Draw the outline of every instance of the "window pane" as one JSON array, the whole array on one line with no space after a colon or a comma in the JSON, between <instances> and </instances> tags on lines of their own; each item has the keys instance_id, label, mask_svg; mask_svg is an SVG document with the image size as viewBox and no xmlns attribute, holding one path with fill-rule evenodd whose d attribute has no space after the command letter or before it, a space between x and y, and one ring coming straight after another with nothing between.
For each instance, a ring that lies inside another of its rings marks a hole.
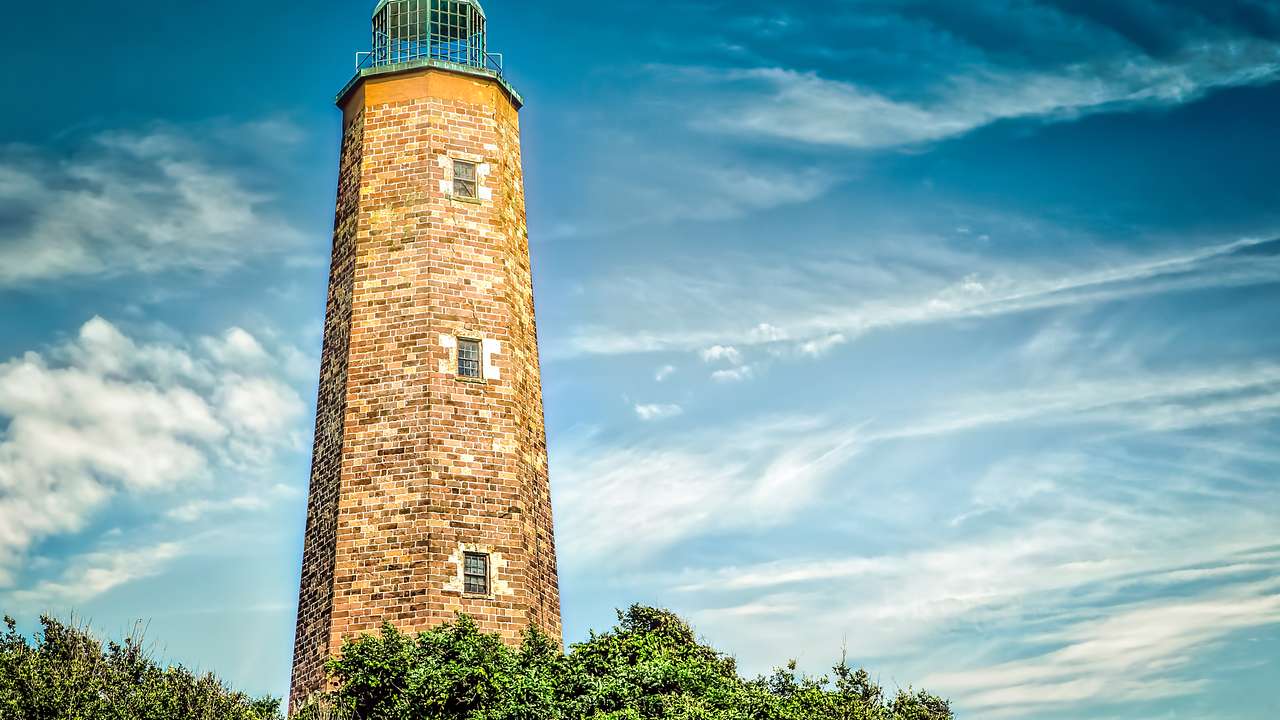
<instances>
[{"instance_id":1,"label":"window pane","mask_svg":"<svg viewBox=\"0 0 1280 720\"><path fill-rule=\"evenodd\" d=\"M467 553L464 558L464 589L467 594L488 594L489 590L488 568L489 556L484 554L474 553Z\"/></svg>"},{"instance_id":2,"label":"window pane","mask_svg":"<svg viewBox=\"0 0 1280 720\"><path fill-rule=\"evenodd\" d=\"M454 196L472 199L477 198L477 169L475 163L463 161L454 161L453 167L454 171Z\"/></svg>"},{"instance_id":3,"label":"window pane","mask_svg":"<svg viewBox=\"0 0 1280 720\"><path fill-rule=\"evenodd\" d=\"M472 378L481 378L481 346L479 341L473 340L460 339L458 343L458 374L463 377Z\"/></svg>"}]
</instances>

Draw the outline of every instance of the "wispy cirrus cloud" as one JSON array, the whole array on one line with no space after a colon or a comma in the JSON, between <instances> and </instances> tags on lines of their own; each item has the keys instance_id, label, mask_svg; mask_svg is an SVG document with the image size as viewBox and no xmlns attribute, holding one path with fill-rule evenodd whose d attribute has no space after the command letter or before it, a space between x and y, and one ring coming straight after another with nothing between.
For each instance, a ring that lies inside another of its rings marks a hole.
<instances>
[{"instance_id":1,"label":"wispy cirrus cloud","mask_svg":"<svg viewBox=\"0 0 1280 720\"><path fill-rule=\"evenodd\" d=\"M962 672L934 674L926 681L962 695L966 706L992 717L1029 714L1043 708L1070 707L1104 696L1114 703L1159 699L1203 692L1210 680L1202 677L1181 678L1179 674L1195 666L1196 658L1231 636L1242 631L1280 624L1280 584L1273 581L1229 583L1226 587L1185 597L1176 596L1119 607L1104 616L1071 624L1065 628L1028 639L1026 643L1057 646L1052 651L1022 659Z\"/></svg>"},{"instance_id":2,"label":"wispy cirrus cloud","mask_svg":"<svg viewBox=\"0 0 1280 720\"><path fill-rule=\"evenodd\" d=\"M1179 449L1174 437L1167 447L1136 454L1096 443L1091 451L1060 452L1008 460L994 466L957 507L968 520L909 541L913 547L878 555L841 554L838 548L816 549L762 564L689 569L667 581L701 609L692 613L712 635L730 632L745 616L806 617L806 624L736 643L753 663L780 642L831 649L830 633L844 630L854 656L866 659L925 655L926 686L948 693L970 711L993 717L1065 710L1104 695L1118 703L1177 696L1214 680L1198 662L1236 631L1280 625L1280 550L1266 542L1280 487L1236 482L1236 458ZM978 637L953 646L948 638L962 629L981 629Z\"/></svg>"},{"instance_id":3,"label":"wispy cirrus cloud","mask_svg":"<svg viewBox=\"0 0 1280 720\"><path fill-rule=\"evenodd\" d=\"M198 498L166 511L166 516L179 522L192 523L211 515L233 512L259 512L269 509L275 501L295 497L302 493L297 487L281 483L252 493L237 495L221 499Z\"/></svg>"},{"instance_id":4,"label":"wispy cirrus cloud","mask_svg":"<svg viewBox=\"0 0 1280 720\"><path fill-rule=\"evenodd\" d=\"M871 331L1008 315L1046 309L1100 304L1124 299L1215 287L1224 288L1280 282L1280 257L1273 253L1280 240L1246 238L1144 256L1120 253L1041 260L1019 261L941 249L926 239L893 254L805 260L800 258L784 268L745 260L732 277L694 276L656 268L641 275L600 285L598 290L618 300L603 307L627 307L626 294L645 292L650 310L643 318L661 320L662 331L634 325L617 330L600 324L575 327L564 344L552 347L551 355L618 354L664 351L701 351L718 346L740 348L788 343L812 343L813 356ZM691 314L689 308L730 307L725 298L735 298L733 315ZM770 287L768 298L760 298L754 288ZM632 324L637 318L619 317L617 321Z\"/></svg>"},{"instance_id":5,"label":"wispy cirrus cloud","mask_svg":"<svg viewBox=\"0 0 1280 720\"><path fill-rule=\"evenodd\" d=\"M541 235L549 239L563 239L623 232L682 221L730 221L755 213L806 203L823 195L842 180L839 172L817 167L797 168L778 163L752 162L696 145L680 156L654 150L666 142L609 136L596 140L604 147L591 158L603 158L605 163L626 161L614 166L592 165L591 172L607 182L607 194L598 186L583 188L584 193L600 193L600 198L568 219L557 222Z\"/></svg>"},{"instance_id":6,"label":"wispy cirrus cloud","mask_svg":"<svg viewBox=\"0 0 1280 720\"><path fill-rule=\"evenodd\" d=\"M1136 46L1095 14L1086 25L1071 8L1035 3L998 10L988 2L981 18L921 8L914 15L908 7L880 18L886 25L925 31L921 25L964 31L966 23L982 20L1003 25L1027 24L1020 34L1029 35L1029 28L1050 26L1078 33L1095 48L1093 57L1027 64L1025 54L1002 58L979 47L938 64L947 74L921 80L923 87L910 95L892 94L870 86L779 66L730 69L684 68L677 76L701 92L715 92L721 99L715 111L695 117L694 125L709 131L799 143L862 149L888 148L949 139L1001 120L1031 118L1055 121L1094 113L1190 102L1217 88L1266 83L1280 77L1280 41L1236 26L1199 22L1200 34L1166 35L1158 54ZM1167 22L1167 17L1153 17L1152 23ZM1152 15L1180 14L1172 9Z\"/></svg>"},{"instance_id":7,"label":"wispy cirrus cloud","mask_svg":"<svg viewBox=\"0 0 1280 720\"><path fill-rule=\"evenodd\" d=\"M962 432L1019 422L1054 422L1119 427L1134 432L1165 432L1224 424L1240 423L1280 413L1280 365L1261 363L1237 367L1222 367L1181 372L1143 372L1099 378L1073 376L1055 384L1042 384L1011 392L958 395L946 398L944 411L905 426L869 433L870 440L898 440Z\"/></svg>"},{"instance_id":8,"label":"wispy cirrus cloud","mask_svg":"<svg viewBox=\"0 0 1280 720\"><path fill-rule=\"evenodd\" d=\"M99 550L75 558L59 578L41 581L32 588L8 592L6 600L24 609L46 610L53 607L74 608L127 583L161 574L176 560L182 557L189 549L183 542L168 542L150 546Z\"/></svg>"},{"instance_id":9,"label":"wispy cirrus cloud","mask_svg":"<svg viewBox=\"0 0 1280 720\"><path fill-rule=\"evenodd\" d=\"M741 365L734 367L721 369L713 371L710 377L714 382L725 383L732 383L743 382L750 379L754 376L755 372L754 366L748 365Z\"/></svg>"},{"instance_id":10,"label":"wispy cirrus cloud","mask_svg":"<svg viewBox=\"0 0 1280 720\"><path fill-rule=\"evenodd\" d=\"M897 101L849 83L821 78L815 74L775 68L709 73L712 78L732 87L754 88L756 94L725 113L701 119L700 124L705 129L798 142L864 149L900 146L955 137L1000 120L1024 118L1060 119L1145 104L1157 105L1183 103L1216 87L1268 83L1280 75L1280 47L1268 45L1255 49L1239 68L1215 68L1206 56L1184 66L1125 67L1113 78L1098 77L1085 67L1063 75L1028 74L1003 76L989 73L952 78L948 95L928 104ZM1213 53L1230 52L1220 48Z\"/></svg>"},{"instance_id":11,"label":"wispy cirrus cloud","mask_svg":"<svg viewBox=\"0 0 1280 720\"><path fill-rule=\"evenodd\" d=\"M683 414L683 408L675 404L635 404L634 410L638 418L643 421L657 421L672 418Z\"/></svg>"},{"instance_id":12,"label":"wispy cirrus cloud","mask_svg":"<svg viewBox=\"0 0 1280 720\"><path fill-rule=\"evenodd\" d=\"M100 133L65 157L53 158L21 146L0 147L0 287L23 286L53 279L147 275L168 271L222 272L263 253L295 250L303 236L278 211L271 196L253 186L245 166L229 166L215 162L225 147L211 147L174 128L158 128L143 132ZM277 121L268 125L250 123L239 133L228 133L247 143L266 132L279 137L291 127Z\"/></svg>"},{"instance_id":13,"label":"wispy cirrus cloud","mask_svg":"<svg viewBox=\"0 0 1280 720\"><path fill-rule=\"evenodd\" d=\"M1021 430L1071 427L1091 438L1120 434L1158 436L1217 427L1251 427L1280 416L1280 365L1265 363L1161 373L1116 371L1100 377L1067 376L1018 391L955 394L933 406L888 419L825 413L802 418L771 418L674 437L653 435L622 446L589 434L559 450L557 468L561 520L575 537L591 538L584 546L601 553L633 534L617 532L622 526L652 538L642 552L655 553L670 545L730 527L760 529L775 526L807 508L826 491L857 475L853 462L860 454L874 449L1015 427ZM1101 474L1098 465L1055 462L1053 471L1018 466L978 484L971 506L953 516L952 527L1059 490L1073 472ZM746 588L754 575L737 570L721 586ZM821 572L863 572L867 561L856 559ZM782 569L770 568L759 575L772 580L789 577ZM1078 528L1060 535L1067 544L1088 534ZM975 563L991 563L974 557L954 566L968 569ZM1188 463L1181 471L1202 472L1204 467ZM1272 462L1274 457L1253 453L1256 462ZM1009 549L1019 553L1027 547L1018 539ZM1118 466L1113 472L1124 474L1131 470Z\"/></svg>"},{"instance_id":14,"label":"wispy cirrus cloud","mask_svg":"<svg viewBox=\"0 0 1280 720\"><path fill-rule=\"evenodd\" d=\"M612 554L639 556L651 554L689 537L727 528L771 526L784 522L795 512L803 508L835 471L859 450L857 428L823 426L803 418L766 418L731 429L686 433L677 441L612 444L590 433L560 448L553 459L557 488L557 516L565 535L583 540L565 549L571 561ZM644 536L647 541L640 547L626 539Z\"/></svg>"},{"instance_id":15,"label":"wispy cirrus cloud","mask_svg":"<svg viewBox=\"0 0 1280 720\"><path fill-rule=\"evenodd\" d=\"M797 523L787 549L760 563L688 559L686 569L660 580L709 637L731 644L746 668L765 670L780 646L805 648L805 665L818 670L835 656L841 634L857 661L925 678L925 684L984 717L1058 717L1104 697L1120 706L1204 692L1220 680L1208 658L1246 632L1269 632L1280 623L1279 552L1269 540L1280 501L1273 427L1280 414L1280 371L1267 361L1151 369L1104 326L1090 332L1055 323L1028 339L1014 362L1048 370L1000 391L956 391L912 411L860 424L854 455L822 478L810 498L823 498L791 516L804 519L833 504L845 510L826 521L869 529L843 545ZM921 494L940 493L936 500L907 493L894 483L892 458L925 455L937 447L960 447L999 458L975 477L955 478L956 468L940 463L924 475L946 474L947 482L925 483ZM892 512L904 500L936 519L926 532ZM818 421L848 426L857 416ZM684 541L707 531L693 526ZM963 493L945 489L958 481Z\"/></svg>"},{"instance_id":16,"label":"wispy cirrus cloud","mask_svg":"<svg viewBox=\"0 0 1280 720\"><path fill-rule=\"evenodd\" d=\"M829 640L831 632L843 630L852 641L848 649L860 658L893 658L929 642L939 651L922 671L925 686L947 694L963 707L987 717L1034 716L1037 712L1066 711L1102 697L1114 705L1202 692L1216 679L1196 666L1234 634L1280 625L1280 591L1273 579L1280 566L1276 559L1235 565L1231 553L1196 565L1179 565L1180 547L1163 538L1164 547L1125 551L1105 547L1096 533L1068 542L1044 537L1032 526L1024 543L980 545L933 553L821 564L794 563L732 569L690 587L709 597L739 595L739 602L693 612L701 627L714 634L727 632L744 618L768 617L770 625L801 614L826 631L822 636L803 628L736 643L753 661L781 641L836 652ZM986 639L968 647L952 647L944 638L958 627L981 627ZM768 582L774 589L762 594L732 587L739 573ZM1016 655L1020 659L991 662L990 653ZM1186 580L1197 574L1214 576L1214 584Z\"/></svg>"}]
</instances>

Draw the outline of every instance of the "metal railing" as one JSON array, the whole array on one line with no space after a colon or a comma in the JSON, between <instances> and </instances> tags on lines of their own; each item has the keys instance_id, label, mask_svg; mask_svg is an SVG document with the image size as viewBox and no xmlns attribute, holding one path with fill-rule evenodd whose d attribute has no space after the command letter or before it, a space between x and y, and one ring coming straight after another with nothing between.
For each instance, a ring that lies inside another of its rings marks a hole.
<instances>
[{"instance_id":1,"label":"metal railing","mask_svg":"<svg viewBox=\"0 0 1280 720\"><path fill-rule=\"evenodd\" d=\"M356 52L356 71L424 59L434 60L491 71L501 77L503 73L503 55L499 53L490 53L485 50L482 42L474 43L458 40L407 40L393 39L383 33L375 33L374 51Z\"/></svg>"}]
</instances>

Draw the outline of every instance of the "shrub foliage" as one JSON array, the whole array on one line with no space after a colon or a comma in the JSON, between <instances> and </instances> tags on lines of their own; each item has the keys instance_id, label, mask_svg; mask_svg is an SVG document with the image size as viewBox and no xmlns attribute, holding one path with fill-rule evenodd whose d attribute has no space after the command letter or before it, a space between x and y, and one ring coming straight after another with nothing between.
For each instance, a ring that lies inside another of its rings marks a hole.
<instances>
[{"instance_id":1,"label":"shrub foliage","mask_svg":"<svg viewBox=\"0 0 1280 720\"><path fill-rule=\"evenodd\" d=\"M925 692L902 690L889 694L864 671L839 663L829 677L813 678L797 672L794 662L766 677L742 679L733 660L698 641L690 627L671 612L636 605L619 616L619 626L573 647L567 654L540 632L530 629L519 649L505 646L496 635L483 634L469 617L416 635L403 634L388 624L380 632L346 642L341 656L328 664L337 689L311 699L294 720L953 720L948 702ZM282 720L278 699L254 699L229 689L211 675L199 675L179 666L163 667L149 655L139 637L103 644L85 630L46 617L33 641L18 633L10 617L0 638L0 720Z\"/></svg>"},{"instance_id":2,"label":"shrub foliage","mask_svg":"<svg viewBox=\"0 0 1280 720\"><path fill-rule=\"evenodd\" d=\"M275 720L281 717L279 699L254 699L228 689L211 674L200 675L179 666L162 667L148 654L140 636L104 645L86 630L45 617L33 643L17 632L14 619L5 617L5 632L0 637L0 720Z\"/></svg>"},{"instance_id":3,"label":"shrub foliage","mask_svg":"<svg viewBox=\"0 0 1280 720\"><path fill-rule=\"evenodd\" d=\"M746 681L738 673L734 660L699 642L689 626L672 613L636 605L620 615L618 627L575 646L566 654L536 630L529 630L520 649L507 648L495 635L482 634L469 617L411 637L386 624L381 633L345 643L341 657L330 662L329 671L339 687L332 693L312 699L298 720L350 719L355 720L952 720L949 703L928 693L902 690L890 695L864 671L839 663L830 677L810 678L797 672L794 662L766 677Z\"/></svg>"}]
</instances>

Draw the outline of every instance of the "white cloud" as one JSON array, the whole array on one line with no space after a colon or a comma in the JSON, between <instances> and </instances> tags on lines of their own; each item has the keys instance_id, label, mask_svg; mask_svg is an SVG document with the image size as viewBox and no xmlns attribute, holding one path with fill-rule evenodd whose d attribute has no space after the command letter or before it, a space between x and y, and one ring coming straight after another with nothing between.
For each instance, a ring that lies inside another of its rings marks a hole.
<instances>
[{"instance_id":1,"label":"white cloud","mask_svg":"<svg viewBox=\"0 0 1280 720\"><path fill-rule=\"evenodd\" d=\"M1217 87L1267 83L1280 75L1280 44L1251 38L1236 37L1190 45L1171 60L1157 60L1144 55L1121 55L1049 70L963 68L943 83L933 98L917 101L898 100L857 85L823 78L814 73L775 68L717 71L685 70L685 78L708 83L730 92L730 99L718 104L714 115L706 114L697 123L707 129L799 142L864 149L888 147L946 139L1003 119L1034 118L1061 119L1137 105L1170 105L1190 101Z\"/></svg>"},{"instance_id":2,"label":"white cloud","mask_svg":"<svg viewBox=\"0 0 1280 720\"><path fill-rule=\"evenodd\" d=\"M556 481L557 531L576 540L563 549L569 561L613 554L650 554L686 538L721 529L737 527L766 527L785 522L792 514L809 503L832 473L858 452L858 428L834 427L809 419L784 418L760 421L726 430L686 433L633 445L612 445L593 435L577 438L551 454ZM636 536L647 539L641 545L628 540Z\"/></svg>"},{"instance_id":3,"label":"white cloud","mask_svg":"<svg viewBox=\"0 0 1280 720\"><path fill-rule=\"evenodd\" d=\"M294 248L302 235L271 210L271 199L251 189L246 178L209 160L210 153L200 143L173 130L154 130L146 134L103 133L69 159L54 162L35 158L21 147L0 148L0 201L13 209L14 223L0 234L0 286L16 286L65 277L114 276L185 270L216 272L235 267L250 256Z\"/></svg>"},{"instance_id":4,"label":"white cloud","mask_svg":"<svg viewBox=\"0 0 1280 720\"><path fill-rule=\"evenodd\" d=\"M713 371L710 376L713 381L721 383L729 383L740 382L750 379L754 374L753 366L744 364L744 360L740 351L732 346L715 345L704 349L699 353L704 363L725 363L733 367L724 368Z\"/></svg>"},{"instance_id":5,"label":"white cloud","mask_svg":"<svg viewBox=\"0 0 1280 720\"><path fill-rule=\"evenodd\" d=\"M757 342L767 343L778 342L787 339L788 336L785 330L772 325L768 323L761 323L751 330L750 335L753 340Z\"/></svg>"},{"instance_id":6,"label":"white cloud","mask_svg":"<svg viewBox=\"0 0 1280 720\"><path fill-rule=\"evenodd\" d=\"M683 414L683 407L673 404L635 404L634 409L636 414L642 421L653 421L667 419Z\"/></svg>"},{"instance_id":7,"label":"white cloud","mask_svg":"<svg viewBox=\"0 0 1280 720\"><path fill-rule=\"evenodd\" d=\"M933 686L962 694L967 708L1002 714L1027 714L1053 707L1069 707L1104 695L1112 702L1166 698L1203 691L1204 679L1174 680L1171 674L1192 664L1197 656L1237 631L1280 624L1280 586L1273 582L1233 584L1226 589L1188 598L1168 598L1136 604L1100 618L1076 623L1062 630L1028 639L1028 644L1053 644L1059 649L1014 661L961 672L937 674L926 679Z\"/></svg>"},{"instance_id":8,"label":"white cloud","mask_svg":"<svg viewBox=\"0 0 1280 720\"><path fill-rule=\"evenodd\" d=\"M638 447L612 447L604 443L580 442L555 455L562 518L572 536L589 538L583 547L609 547L605 535L630 522L652 539L651 550L726 526L765 526L784 521L792 510L808 507L817 489L859 451L1016 424L1020 427L1063 424L1158 436L1191 428L1255 425L1260 418L1280 416L1280 366L1264 364L1164 374L1132 374L1070 380L1012 392L949 396L937 413L885 422L826 418L803 421L763 421L701 434L651 438ZM1064 492L1083 478L1129 472L1128 468L1099 469L1099 458L1052 456L1043 465L999 467L975 486L971 504L952 515L951 527ZM1038 554L1035 533L1026 532L998 551L999 562L985 546L967 557L963 548L902 565L937 576L943 567L969 568L977 564L1004 573L1026 553ZM1093 548L1122 540L1093 536L1094 527L1042 530L1056 553L1065 554L1078 540ZM720 587L749 588L792 579L796 564L789 568L767 567L757 574L734 569L732 580L716 581ZM883 564L878 560L855 559L848 562L805 567L803 578L841 576L872 571ZM635 408L642 417L661 417L660 406ZM1243 456L1254 462L1277 462L1275 457L1250 452ZM1055 569L1055 576L1066 582L1081 582L1081 577ZM1177 469L1187 474L1208 470L1186 462ZM779 512L762 516L756 509L768 507ZM1214 455L1230 455L1231 449L1213 448ZM1158 498L1148 498L1146 507L1158 507ZM1029 566L1027 577L1042 572ZM904 563L899 557L885 563Z\"/></svg>"},{"instance_id":9,"label":"white cloud","mask_svg":"<svg viewBox=\"0 0 1280 720\"><path fill-rule=\"evenodd\" d=\"M1098 378L1074 377L1063 383L1035 385L1011 392L949 397L946 404L950 409L935 416L923 418L900 427L876 431L869 439L898 440L962 432L1023 421L1090 423L1125 427L1132 431L1166 432L1196 427L1237 424L1280 413L1280 365L1262 363L1239 367L1228 367L1172 373L1138 373Z\"/></svg>"},{"instance_id":10,"label":"white cloud","mask_svg":"<svg viewBox=\"0 0 1280 720\"><path fill-rule=\"evenodd\" d=\"M165 514L171 519L185 523L192 523L212 514L231 512L255 512L265 510L278 500L284 498L291 498L299 494L299 490L285 484L278 484L259 493L236 496L224 499L197 499L171 509Z\"/></svg>"},{"instance_id":11,"label":"white cloud","mask_svg":"<svg viewBox=\"0 0 1280 720\"><path fill-rule=\"evenodd\" d=\"M808 202L826 194L840 179L836 174L816 168L798 170L754 158L748 163L692 153L708 150L705 145L680 154L654 153L655 140L635 138L622 139L611 133L597 141L605 148L593 157L625 159L625 164L611 167L593 166L609 183L599 186L609 191L590 204L588 212L571 222L555 226L540 235L554 239L617 232L682 221L728 221L761 211ZM669 142L664 136L657 144Z\"/></svg>"},{"instance_id":12,"label":"white cloud","mask_svg":"<svg viewBox=\"0 0 1280 720\"><path fill-rule=\"evenodd\" d=\"M747 365L714 371L711 375L711 379L716 382L723 383L731 383L742 382L752 378L754 374L753 366Z\"/></svg>"},{"instance_id":13,"label":"white cloud","mask_svg":"<svg viewBox=\"0 0 1280 720\"><path fill-rule=\"evenodd\" d=\"M170 542L147 547L94 552L74 559L59 580L44 580L31 589L14 591L8 594L8 599L19 606L43 611L53 607L76 607L129 582L161 574L171 562L187 552L185 544Z\"/></svg>"},{"instance_id":14,"label":"white cloud","mask_svg":"<svg viewBox=\"0 0 1280 720\"><path fill-rule=\"evenodd\" d=\"M618 294L642 296L650 311L641 320L662 324L663 330L598 325L575 328L561 355L616 354L663 351L726 352L715 348L731 348L741 362L741 348L771 344L778 335L800 342L815 342L814 349L840 335L847 343L871 331L1007 315L1045 309L1092 305L1136 297L1214 287L1244 286L1280 282L1280 258L1248 251L1278 241L1247 238L1143 256L1115 253L1027 262L955 252L924 238L899 244L894 256L795 259L785 264L749 259L735 265L731 276L690 275L657 268L624 280L612 278L598 287L611 301L595 303L599 307L627 307L635 304ZM742 315L771 317L768 335L739 321ZM732 313L690 316L690 307L732 307ZM754 290L759 287L770 287L769 299L763 301ZM623 316L618 322L637 320Z\"/></svg>"},{"instance_id":15,"label":"white cloud","mask_svg":"<svg viewBox=\"0 0 1280 720\"><path fill-rule=\"evenodd\" d=\"M304 405L293 389L274 378L231 376L227 377L224 385L218 390L216 400L223 418L249 435L275 436L282 437L292 428L295 420L304 412Z\"/></svg>"},{"instance_id":16,"label":"white cloud","mask_svg":"<svg viewBox=\"0 0 1280 720\"><path fill-rule=\"evenodd\" d=\"M1176 674L1235 630L1280 623L1280 586L1259 586L1251 577L1272 577L1280 568L1274 561L1250 563L1261 570L1239 569L1240 542L1263 538L1264 512L1243 514L1244 525L1222 532L1220 522L1231 522L1231 515L1214 513L1201 521L1102 502L1083 495L1058 495L1073 503L1070 514L1019 523L1012 513L1002 519L1010 529L977 540L957 542L948 534L935 549L874 557L798 558L752 566L692 570L675 584L692 598L733 598L729 603L692 613L701 629L714 637L737 638L729 646L753 666L768 661L779 643L826 658L837 650L831 638L844 633L856 658L900 657L903 652L931 659L914 671L926 687L953 697L968 711L991 717L997 709L1030 718L1051 705L1069 709L1086 698L1071 692L1080 683L1096 696L1102 687L1115 702L1174 696L1186 690ZM776 616L761 633L742 633L743 619L767 611ZM987 638L959 647L949 645L949 635L977 626ZM1027 659L993 665L984 653L995 650ZM1213 586L1197 585L1196 571L1212 573L1219 582ZM1143 605L1132 600L1155 589L1163 599ZM1085 504L1103 511L1100 518L1084 517Z\"/></svg>"},{"instance_id":17,"label":"white cloud","mask_svg":"<svg viewBox=\"0 0 1280 720\"><path fill-rule=\"evenodd\" d=\"M940 503L964 520L920 534L904 530L892 544L900 549L877 555L849 554L837 545L784 554L785 559L719 568L690 568L669 582L703 610L690 613L713 638L735 638L726 645L755 668L770 659L778 643L826 654L836 651L831 637L845 633L853 656L863 658L929 658L913 670L928 688L954 697L966 711L986 716L1036 717L1045 710L1070 709L1101 692L1118 702L1174 696L1203 681L1186 670L1237 630L1280 624L1280 554L1270 542L1279 487L1232 471L1237 462L1276 464L1275 456L1230 452L1239 443L1252 447L1244 434L1210 447L1185 447L1182 434L1171 434L1166 443L1122 448L1111 444L1031 456L1009 455L972 484L968 501L950 495ZM864 487L848 510L850 524L871 523L877 535L896 534L884 511L899 500ZM743 633L744 622L763 612L775 615L767 627ZM1204 373L1205 381L1171 388L1173 396L1194 384L1206 390L1230 385ZM858 440L871 453L879 437L865 431ZM922 452L915 444L903 452Z\"/></svg>"},{"instance_id":18,"label":"white cloud","mask_svg":"<svg viewBox=\"0 0 1280 720\"><path fill-rule=\"evenodd\" d=\"M136 343L106 321L96 317L83 326L77 338L44 354L30 353L0 364L0 521L0 584L8 584L25 551L44 538L81 529L92 515L118 493L165 494L206 483L219 468L258 469L279 449L298 446L296 424L305 408L293 391L268 369L227 365L245 358L198 351L173 343ZM257 342L245 334L236 342L244 348ZM194 344L207 350L209 341Z\"/></svg>"},{"instance_id":19,"label":"white cloud","mask_svg":"<svg viewBox=\"0 0 1280 720\"><path fill-rule=\"evenodd\" d=\"M159 385L205 385L213 382L214 376L208 365L198 362L189 352L169 344L138 345L119 331L114 325L99 317L90 319L80 330L77 341L54 349L52 359L97 375L118 379L139 376L151 378Z\"/></svg>"},{"instance_id":20,"label":"white cloud","mask_svg":"<svg viewBox=\"0 0 1280 720\"><path fill-rule=\"evenodd\" d=\"M836 347L847 342L847 338L842 333L834 333L827 336L804 342L798 348L799 353L806 356L814 358L820 357L826 354Z\"/></svg>"},{"instance_id":21,"label":"white cloud","mask_svg":"<svg viewBox=\"0 0 1280 720\"><path fill-rule=\"evenodd\" d=\"M221 363L229 365L254 367L273 360L255 337L241 328L233 327L220 338L203 338L200 344L212 358Z\"/></svg>"},{"instance_id":22,"label":"white cloud","mask_svg":"<svg viewBox=\"0 0 1280 720\"><path fill-rule=\"evenodd\" d=\"M708 363L724 361L734 365L742 365L742 354L735 348L731 346L723 346L717 345L701 351L700 355L703 361Z\"/></svg>"},{"instance_id":23,"label":"white cloud","mask_svg":"<svg viewBox=\"0 0 1280 720\"><path fill-rule=\"evenodd\" d=\"M1092 336L1063 326L1020 361L1038 363L1046 355L1073 367L1011 391L959 393L940 398L935 408L859 426L829 418L788 428L785 423L738 426L709 435L652 437L628 447L596 441L557 455L558 518L589 550L567 548L569 567L598 550L612 552L626 536L651 538L643 550L626 546L626 553L671 551L694 567L666 581L674 604L753 671L766 669L781 644L805 655L812 670L835 655L843 634L854 657L914 678L949 668L955 671L925 679L925 687L954 696L968 712L1036 718L1038 711L1076 708L1081 694L1112 686L1118 702L1169 697L1205 681L1185 674L1233 631L1277 623L1275 598L1247 584L1280 571L1280 554L1257 547L1273 535L1277 487L1265 479L1278 459L1261 428L1280 415L1280 367L1266 362L1153 372L1137 363L1076 364L1064 348L1090 355L1111 336L1105 326ZM947 481L911 492L939 494L936 505L875 476L882 457L929 456L934 439L987 430L964 443L971 448L1005 447L995 465L976 479L956 478L959 468L940 464ZM779 560L733 566L702 566L709 545L692 541L748 528L764 536L775 525L785 526ZM1050 453L1026 456L1005 429L1068 424ZM1106 617L1129 623L1130 639L1107 647L1114 665L1065 660L1098 645L1092 638L1125 637ZM797 551L820 500L842 512L825 516L811 549ZM924 532L892 514L905 503L913 521L926 511L937 523ZM1044 676L1019 681L1005 663L1013 655ZM1205 427L1240 427L1212 442L1185 432ZM855 530L832 531L831 524L870 528L865 539ZM1240 472L1235 464L1269 464L1260 472ZM967 484L968 499L947 488L958 481ZM932 659L903 668L904 657ZM1139 439L1132 445L1111 440L1116 435ZM869 555L858 547L892 548ZM1149 608L1137 601L1163 597ZM1120 665L1142 672L1114 673Z\"/></svg>"},{"instance_id":24,"label":"white cloud","mask_svg":"<svg viewBox=\"0 0 1280 720\"><path fill-rule=\"evenodd\" d=\"M800 171L778 168L765 172L758 166L728 167L719 168L682 162L675 165L693 192L665 199L671 219L689 218L713 220L733 219L755 211L808 202L826 193L835 182L835 177L813 169ZM663 183L663 188L669 188L669 183Z\"/></svg>"},{"instance_id":25,"label":"white cloud","mask_svg":"<svg viewBox=\"0 0 1280 720\"><path fill-rule=\"evenodd\" d=\"M656 371L654 378L656 382L663 382L671 377L677 370L675 366L671 365L664 365Z\"/></svg>"}]
</instances>

